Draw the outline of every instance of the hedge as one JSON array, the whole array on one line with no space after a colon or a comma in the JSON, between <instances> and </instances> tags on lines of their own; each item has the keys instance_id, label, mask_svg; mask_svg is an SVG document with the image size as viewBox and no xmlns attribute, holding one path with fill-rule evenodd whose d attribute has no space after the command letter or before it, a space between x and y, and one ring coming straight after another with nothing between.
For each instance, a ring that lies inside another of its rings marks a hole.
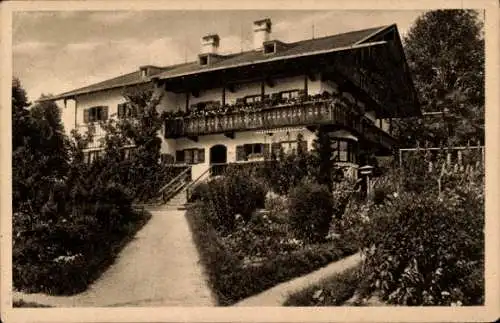
<instances>
[{"instance_id":1,"label":"hedge","mask_svg":"<svg viewBox=\"0 0 500 323\"><path fill-rule=\"evenodd\" d=\"M231 305L243 299L263 291L280 283L308 273L346 256L354 251L342 245L334 245L330 243L307 246L301 250L278 256L271 260L266 261L260 266L252 266L244 267L234 252L225 246L217 232L208 222L203 214L202 204L198 203L193 205L187 210L186 214L194 239L208 278L209 284L217 298L218 304L224 306Z\"/></svg>"}]
</instances>

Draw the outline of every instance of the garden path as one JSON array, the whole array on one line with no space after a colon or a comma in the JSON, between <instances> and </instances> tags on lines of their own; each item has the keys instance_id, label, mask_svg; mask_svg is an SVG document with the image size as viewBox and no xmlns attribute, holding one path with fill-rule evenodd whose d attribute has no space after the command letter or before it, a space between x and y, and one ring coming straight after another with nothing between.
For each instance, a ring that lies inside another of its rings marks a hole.
<instances>
[{"instance_id":1,"label":"garden path","mask_svg":"<svg viewBox=\"0 0 500 323\"><path fill-rule=\"evenodd\" d=\"M27 294L14 292L13 300L20 300L58 307L91 307L114 306L215 306L215 301L204 277L196 248L192 239L190 230L184 212L177 209L178 199L165 206L151 210L152 216L148 223L139 231L131 242L125 246L112 266L85 292L71 296L51 296L43 294Z\"/></svg>"},{"instance_id":2,"label":"garden path","mask_svg":"<svg viewBox=\"0 0 500 323\"><path fill-rule=\"evenodd\" d=\"M252 296L237 303L233 306L246 306L250 307L259 306L282 306L288 298L291 295L331 277L356 266L362 261L362 257L360 253L357 253L330 264L313 272L280 284L256 295Z\"/></svg>"}]
</instances>

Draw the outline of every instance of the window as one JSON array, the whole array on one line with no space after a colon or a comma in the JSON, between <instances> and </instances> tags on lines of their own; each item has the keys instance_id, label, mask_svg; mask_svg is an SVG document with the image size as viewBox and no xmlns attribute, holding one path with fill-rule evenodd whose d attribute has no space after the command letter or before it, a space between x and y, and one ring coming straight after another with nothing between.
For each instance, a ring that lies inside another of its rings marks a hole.
<instances>
[{"instance_id":1,"label":"window","mask_svg":"<svg viewBox=\"0 0 500 323\"><path fill-rule=\"evenodd\" d=\"M275 52L275 43L270 43L272 44L265 44L264 47L264 53L266 54L270 54Z\"/></svg>"},{"instance_id":2,"label":"window","mask_svg":"<svg viewBox=\"0 0 500 323\"><path fill-rule=\"evenodd\" d=\"M245 144L244 146L245 152L247 156L252 155L261 155L263 152L263 144L257 143L255 144Z\"/></svg>"},{"instance_id":3,"label":"window","mask_svg":"<svg viewBox=\"0 0 500 323\"><path fill-rule=\"evenodd\" d=\"M239 161L245 161L249 159L257 158L261 158L269 154L270 144L254 143L252 144L247 144L239 146L236 147L236 160Z\"/></svg>"},{"instance_id":4,"label":"window","mask_svg":"<svg viewBox=\"0 0 500 323\"><path fill-rule=\"evenodd\" d=\"M87 109L84 110L84 123L94 122L99 121L103 121L107 120L108 116L108 107L106 106L98 106Z\"/></svg>"},{"instance_id":5,"label":"window","mask_svg":"<svg viewBox=\"0 0 500 323\"><path fill-rule=\"evenodd\" d=\"M354 140L337 139L332 142L332 146L333 152L332 156L334 161L339 162L346 162L357 163L357 144Z\"/></svg>"},{"instance_id":6,"label":"window","mask_svg":"<svg viewBox=\"0 0 500 323\"><path fill-rule=\"evenodd\" d=\"M125 103L118 104L117 108L118 112L118 118L122 119L124 118L137 117L138 113L137 109L130 104L130 103L127 102Z\"/></svg>"},{"instance_id":7,"label":"window","mask_svg":"<svg viewBox=\"0 0 500 323\"><path fill-rule=\"evenodd\" d=\"M128 159L132 157L134 154L136 150L136 148L135 147L132 147L128 148L123 148L123 157L124 159Z\"/></svg>"},{"instance_id":8,"label":"window","mask_svg":"<svg viewBox=\"0 0 500 323\"><path fill-rule=\"evenodd\" d=\"M205 149L201 149L193 148L195 149L190 149L180 150L176 151L176 163L194 164L203 163L205 162Z\"/></svg>"},{"instance_id":9,"label":"window","mask_svg":"<svg viewBox=\"0 0 500 323\"><path fill-rule=\"evenodd\" d=\"M251 95L253 96L249 96L245 97L245 103L249 104L253 103L260 102L262 98L261 95Z\"/></svg>"},{"instance_id":10,"label":"window","mask_svg":"<svg viewBox=\"0 0 500 323\"><path fill-rule=\"evenodd\" d=\"M279 150L282 149L285 154L290 154L299 152L298 151L299 145L299 141L293 140L291 141L284 141L274 144L273 152L277 157L279 154ZM301 142L302 149L305 153L307 150L307 141L303 140Z\"/></svg>"},{"instance_id":11,"label":"window","mask_svg":"<svg viewBox=\"0 0 500 323\"><path fill-rule=\"evenodd\" d=\"M300 90L292 90L288 91L285 91L281 92L281 97L284 99L289 99L298 98Z\"/></svg>"},{"instance_id":12,"label":"window","mask_svg":"<svg viewBox=\"0 0 500 323\"><path fill-rule=\"evenodd\" d=\"M201 56L199 57L200 63L200 65L208 65L208 55L206 56Z\"/></svg>"}]
</instances>

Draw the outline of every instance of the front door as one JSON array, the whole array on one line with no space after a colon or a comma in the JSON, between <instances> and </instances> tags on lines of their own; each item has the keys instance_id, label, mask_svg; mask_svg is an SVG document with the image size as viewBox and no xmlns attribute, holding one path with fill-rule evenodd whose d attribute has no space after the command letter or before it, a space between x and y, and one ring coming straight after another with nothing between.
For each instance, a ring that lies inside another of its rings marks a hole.
<instances>
[{"instance_id":1,"label":"front door","mask_svg":"<svg viewBox=\"0 0 500 323\"><path fill-rule=\"evenodd\" d=\"M224 145L222 145L218 144L220 145L215 145L210 148L210 160L211 172L211 176L214 176L221 175L224 171L226 167L227 163L227 147Z\"/></svg>"}]
</instances>

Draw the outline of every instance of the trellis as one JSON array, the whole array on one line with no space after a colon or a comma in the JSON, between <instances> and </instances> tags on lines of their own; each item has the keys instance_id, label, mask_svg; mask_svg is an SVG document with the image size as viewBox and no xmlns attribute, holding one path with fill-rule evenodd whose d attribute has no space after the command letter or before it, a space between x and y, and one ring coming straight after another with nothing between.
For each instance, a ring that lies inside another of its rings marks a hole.
<instances>
[{"instance_id":1,"label":"trellis","mask_svg":"<svg viewBox=\"0 0 500 323\"><path fill-rule=\"evenodd\" d=\"M421 152L425 154L435 152L439 152L440 154L445 156L445 162L436 165L436 163L430 160L428 162L428 173L431 173L439 167L439 174L436 179L438 187L439 195L441 195L442 189L442 181L444 176L459 173L471 174L473 170L484 166L485 158L485 147L478 142L474 147L469 145L465 146L443 147L427 147L405 148L399 149L399 166L402 171L404 167L403 160L403 154L406 152ZM477 158L475 164L468 164L463 162L463 154L465 151L470 152L476 152L479 158ZM456 154L455 162L452 162L452 154ZM401 176L400 180L402 180Z\"/></svg>"}]
</instances>

